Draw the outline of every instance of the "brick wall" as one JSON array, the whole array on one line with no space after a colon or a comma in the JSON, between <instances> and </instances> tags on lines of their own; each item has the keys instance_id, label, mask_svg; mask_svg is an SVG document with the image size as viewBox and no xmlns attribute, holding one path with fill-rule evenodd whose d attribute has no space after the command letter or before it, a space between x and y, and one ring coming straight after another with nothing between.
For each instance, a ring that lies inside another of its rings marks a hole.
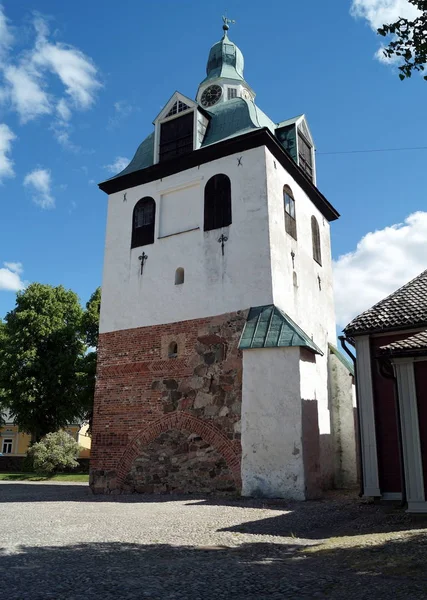
<instances>
[{"instance_id":1,"label":"brick wall","mask_svg":"<svg viewBox=\"0 0 427 600\"><path fill-rule=\"evenodd\" d=\"M100 335L91 458L91 485L94 492L173 491L229 491L240 488L240 439L242 356L237 346L246 318L247 310L231 314L158 326L117 331ZM177 357L168 356L173 342L178 345Z\"/></svg>"}]
</instances>

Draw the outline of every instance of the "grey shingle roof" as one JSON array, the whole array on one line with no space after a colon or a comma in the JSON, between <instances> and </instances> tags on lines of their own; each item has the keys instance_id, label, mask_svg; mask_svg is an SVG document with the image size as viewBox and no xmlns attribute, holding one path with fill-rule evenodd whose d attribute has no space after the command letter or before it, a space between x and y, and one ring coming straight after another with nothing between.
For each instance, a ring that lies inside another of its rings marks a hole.
<instances>
[{"instance_id":1,"label":"grey shingle roof","mask_svg":"<svg viewBox=\"0 0 427 600\"><path fill-rule=\"evenodd\" d=\"M381 354L403 355L418 354L427 352L427 331L423 331L399 341L394 342L384 346L380 347Z\"/></svg>"},{"instance_id":2,"label":"grey shingle roof","mask_svg":"<svg viewBox=\"0 0 427 600\"><path fill-rule=\"evenodd\" d=\"M414 279L351 321L343 331L348 335L357 335L365 333L420 327L427 325L427 269Z\"/></svg>"}]
</instances>

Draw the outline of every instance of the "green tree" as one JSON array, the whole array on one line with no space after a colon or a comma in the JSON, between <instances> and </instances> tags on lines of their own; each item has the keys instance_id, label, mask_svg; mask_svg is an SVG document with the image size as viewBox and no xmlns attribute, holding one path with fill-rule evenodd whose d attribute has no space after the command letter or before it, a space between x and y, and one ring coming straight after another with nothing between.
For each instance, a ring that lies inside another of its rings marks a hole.
<instances>
[{"instance_id":1,"label":"green tree","mask_svg":"<svg viewBox=\"0 0 427 600\"><path fill-rule=\"evenodd\" d=\"M58 432L49 433L38 442L32 445L28 451L27 455L35 471L49 475L67 469L73 469L79 466L77 458L80 447L73 437L64 431L56 431Z\"/></svg>"},{"instance_id":2,"label":"green tree","mask_svg":"<svg viewBox=\"0 0 427 600\"><path fill-rule=\"evenodd\" d=\"M384 50L384 54L389 58L393 58L397 57L404 62L398 67L400 79L410 78L414 71L424 71L427 60L427 0L408 0L408 2L416 7L420 12L418 16L412 20L404 18L399 18L396 22L389 24L384 24L377 32L382 36L392 36L388 45ZM423 78L427 81L427 75Z\"/></svg>"},{"instance_id":3,"label":"green tree","mask_svg":"<svg viewBox=\"0 0 427 600\"><path fill-rule=\"evenodd\" d=\"M91 431L93 410L93 401L95 389L97 358L97 351L99 331L99 322L101 298L101 289L99 286L92 295L86 305L86 309L83 314L82 321L82 331L88 350L81 362L81 386L82 400L86 408L86 416L85 420L89 422L89 431Z\"/></svg>"},{"instance_id":4,"label":"green tree","mask_svg":"<svg viewBox=\"0 0 427 600\"><path fill-rule=\"evenodd\" d=\"M88 401L86 392L87 378L83 370L86 345L81 333L83 314L77 295L61 286L57 287L35 283L22 292L18 292L15 308L6 315L5 322L1 327L0 348L0 385L2 405L10 410L11 415L22 430L31 434L33 442L38 441L45 435L84 417Z\"/></svg>"}]
</instances>

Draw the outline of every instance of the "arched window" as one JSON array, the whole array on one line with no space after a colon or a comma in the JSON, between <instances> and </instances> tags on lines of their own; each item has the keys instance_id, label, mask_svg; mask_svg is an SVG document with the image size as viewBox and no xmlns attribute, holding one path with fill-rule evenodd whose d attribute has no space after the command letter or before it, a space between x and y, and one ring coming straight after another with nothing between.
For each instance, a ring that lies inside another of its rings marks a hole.
<instances>
[{"instance_id":1,"label":"arched window","mask_svg":"<svg viewBox=\"0 0 427 600\"><path fill-rule=\"evenodd\" d=\"M205 187L204 196L204 231L208 231L228 226L232 223L231 192L231 183L229 177L223 174L217 174L208 180Z\"/></svg>"},{"instance_id":2,"label":"arched window","mask_svg":"<svg viewBox=\"0 0 427 600\"><path fill-rule=\"evenodd\" d=\"M168 353L168 357L171 358L176 358L178 354L178 346L176 342L172 342L169 344Z\"/></svg>"},{"instance_id":3,"label":"arched window","mask_svg":"<svg viewBox=\"0 0 427 600\"><path fill-rule=\"evenodd\" d=\"M321 249L320 232L318 223L316 218L312 215L311 220L312 238L313 256L314 260L320 264L322 264L321 257Z\"/></svg>"},{"instance_id":4,"label":"arched window","mask_svg":"<svg viewBox=\"0 0 427 600\"><path fill-rule=\"evenodd\" d=\"M283 189L283 193L285 214L285 229L287 233L297 240L296 216L295 211L295 202L292 191L289 187L285 185Z\"/></svg>"},{"instance_id":5,"label":"arched window","mask_svg":"<svg viewBox=\"0 0 427 600\"><path fill-rule=\"evenodd\" d=\"M184 283L184 269L180 267L180 268L177 269L175 273L175 285L180 285Z\"/></svg>"},{"instance_id":6,"label":"arched window","mask_svg":"<svg viewBox=\"0 0 427 600\"><path fill-rule=\"evenodd\" d=\"M137 202L133 211L132 232L131 248L142 246L154 243L154 239L155 217L156 207L154 199L150 197L145 197Z\"/></svg>"}]
</instances>

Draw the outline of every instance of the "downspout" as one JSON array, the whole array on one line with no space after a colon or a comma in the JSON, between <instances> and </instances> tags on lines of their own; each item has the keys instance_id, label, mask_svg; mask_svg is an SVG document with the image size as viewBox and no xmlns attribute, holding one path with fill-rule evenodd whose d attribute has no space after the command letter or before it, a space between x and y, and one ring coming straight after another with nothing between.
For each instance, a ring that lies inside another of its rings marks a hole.
<instances>
[{"instance_id":1,"label":"downspout","mask_svg":"<svg viewBox=\"0 0 427 600\"><path fill-rule=\"evenodd\" d=\"M398 392L397 381L396 377L394 374L394 369L393 364L384 360L387 357L382 357L383 360L379 359L379 366L381 375L385 378L393 381L394 387L395 408L397 425L399 457L402 492L401 508L402 507L407 504L406 483L404 467L403 444L401 417ZM386 368L386 366L391 366L391 374Z\"/></svg>"},{"instance_id":2,"label":"downspout","mask_svg":"<svg viewBox=\"0 0 427 600\"><path fill-rule=\"evenodd\" d=\"M354 374L356 397L356 406L358 423L357 424L357 434L359 451L358 454L358 462L360 477L360 484L359 497L362 497L364 494L364 475L363 471L362 446L360 408L358 389L357 366L357 359L349 349L346 343L351 341L344 336L337 336L340 341L343 349L353 362L354 368Z\"/></svg>"}]
</instances>

